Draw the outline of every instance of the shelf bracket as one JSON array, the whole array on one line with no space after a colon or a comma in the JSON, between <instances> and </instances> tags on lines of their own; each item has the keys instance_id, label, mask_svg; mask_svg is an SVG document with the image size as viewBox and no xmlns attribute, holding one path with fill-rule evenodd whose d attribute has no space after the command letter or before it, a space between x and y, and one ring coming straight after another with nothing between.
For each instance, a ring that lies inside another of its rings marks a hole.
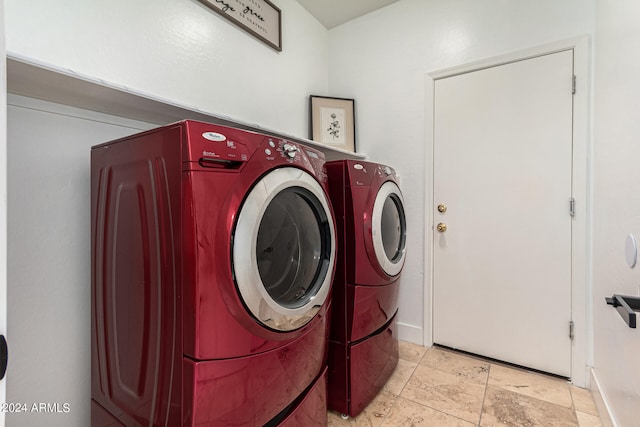
<instances>
[{"instance_id":1,"label":"shelf bracket","mask_svg":"<svg viewBox=\"0 0 640 427\"><path fill-rule=\"evenodd\" d=\"M636 316L635 311L640 311L640 297L627 296L614 294L611 298L605 298L607 304L613 306L630 328L636 328Z\"/></svg>"}]
</instances>

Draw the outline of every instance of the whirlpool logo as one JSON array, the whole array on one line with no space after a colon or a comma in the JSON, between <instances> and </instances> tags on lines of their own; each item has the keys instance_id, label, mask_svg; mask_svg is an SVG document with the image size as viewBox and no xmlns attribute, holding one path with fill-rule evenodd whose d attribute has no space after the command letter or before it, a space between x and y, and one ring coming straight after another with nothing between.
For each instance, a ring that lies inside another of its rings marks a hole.
<instances>
[{"instance_id":1,"label":"whirlpool logo","mask_svg":"<svg viewBox=\"0 0 640 427\"><path fill-rule=\"evenodd\" d=\"M226 136L220 133L214 132L205 132L202 134L203 138L204 138L210 141L217 142L222 142L226 140Z\"/></svg>"}]
</instances>

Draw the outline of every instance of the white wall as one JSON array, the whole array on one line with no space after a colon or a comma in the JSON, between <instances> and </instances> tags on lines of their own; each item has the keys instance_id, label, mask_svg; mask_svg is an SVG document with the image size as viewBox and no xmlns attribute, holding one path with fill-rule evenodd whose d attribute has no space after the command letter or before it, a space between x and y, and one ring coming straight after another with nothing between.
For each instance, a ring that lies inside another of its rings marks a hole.
<instances>
[{"instance_id":1,"label":"white wall","mask_svg":"<svg viewBox=\"0 0 640 427\"><path fill-rule=\"evenodd\" d=\"M327 90L328 31L312 17L294 0L273 0L282 11L282 26L283 52L278 52L256 39L196 0L85 0L61 0L53 2L48 0L6 0L6 30L7 52L39 61L130 88L181 104L224 115L305 137L308 133L308 94L325 94Z\"/></svg>"},{"instance_id":2,"label":"white wall","mask_svg":"<svg viewBox=\"0 0 640 427\"><path fill-rule=\"evenodd\" d=\"M424 260L430 257L429 248L424 248L424 226L428 226L430 213L425 211L425 178L432 171L425 161L426 155L424 147L427 133L433 131L425 126L425 115L430 109L425 96L425 74L431 72L515 51L593 32L594 26L594 5L592 1L574 0L505 1L501 0L402 0L387 7L330 30L330 64L329 85L331 95L356 98L357 147L375 160L393 165L401 175L403 192L411 197L406 197L409 233L407 261L403 270L399 304L400 338L423 343L424 327L431 329L431 319L423 320L423 289L426 274Z\"/></svg>"},{"instance_id":3,"label":"white wall","mask_svg":"<svg viewBox=\"0 0 640 427\"><path fill-rule=\"evenodd\" d=\"M640 295L640 267L630 270L625 261L624 249L626 234L633 233L640 238L640 197L636 187L640 181L640 123L638 119L640 108L640 57L637 52L640 45L640 3L636 0L596 0L594 124L594 237L593 260L594 310L594 372L600 386L600 391L610 407L615 422L620 426L637 426L640 418L640 330L628 328L614 309L606 305L604 299L615 293L634 296Z\"/></svg>"},{"instance_id":4,"label":"white wall","mask_svg":"<svg viewBox=\"0 0 640 427\"><path fill-rule=\"evenodd\" d=\"M90 367L90 266L90 149L92 145L154 127L153 125L14 96L8 98L8 239L9 243L8 266L8 315L10 363L7 373L7 402L27 403L27 413L7 413L7 425L34 426L51 425L84 427L89 425ZM33 403L69 404L69 411L60 413L35 413L30 410Z\"/></svg>"}]
</instances>

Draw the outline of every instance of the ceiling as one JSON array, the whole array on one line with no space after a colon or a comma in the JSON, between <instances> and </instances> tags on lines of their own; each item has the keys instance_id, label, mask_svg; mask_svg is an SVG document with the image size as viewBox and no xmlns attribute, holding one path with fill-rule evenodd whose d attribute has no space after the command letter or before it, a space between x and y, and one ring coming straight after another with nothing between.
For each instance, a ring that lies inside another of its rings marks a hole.
<instances>
[{"instance_id":1,"label":"ceiling","mask_svg":"<svg viewBox=\"0 0 640 427\"><path fill-rule=\"evenodd\" d=\"M386 6L399 1L397 0L297 0L306 10L328 29L332 28Z\"/></svg>"}]
</instances>

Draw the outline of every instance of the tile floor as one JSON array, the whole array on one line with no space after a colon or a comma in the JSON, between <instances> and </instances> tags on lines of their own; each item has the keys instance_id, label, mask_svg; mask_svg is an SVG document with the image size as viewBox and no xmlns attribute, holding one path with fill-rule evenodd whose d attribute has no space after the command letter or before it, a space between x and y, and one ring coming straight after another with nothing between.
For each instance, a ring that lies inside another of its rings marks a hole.
<instances>
[{"instance_id":1,"label":"tile floor","mask_svg":"<svg viewBox=\"0 0 640 427\"><path fill-rule=\"evenodd\" d=\"M405 342L400 342L400 360L394 373L380 393L358 417L343 420L338 413L330 411L328 415L328 426L369 426L373 427L402 426L512 426L516 427L533 426L574 426L581 427L602 426L593 398L590 391L573 386L564 380L503 365L440 348L428 348Z\"/></svg>"}]
</instances>

